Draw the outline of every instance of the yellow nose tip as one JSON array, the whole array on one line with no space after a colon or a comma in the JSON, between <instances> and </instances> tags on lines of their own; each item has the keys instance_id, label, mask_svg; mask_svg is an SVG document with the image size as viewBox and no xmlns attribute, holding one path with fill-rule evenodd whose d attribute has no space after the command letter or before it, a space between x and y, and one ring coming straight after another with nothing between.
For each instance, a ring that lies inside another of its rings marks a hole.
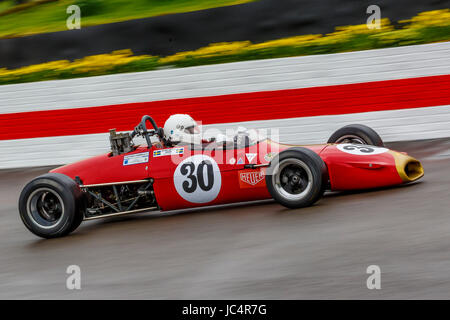
<instances>
[{"instance_id":1,"label":"yellow nose tip","mask_svg":"<svg viewBox=\"0 0 450 320\"><path fill-rule=\"evenodd\" d=\"M410 156L401 153L395 152L391 152L394 157L397 171L401 179L405 182L410 182L415 181L419 179L424 176L424 170L422 164L416 159Z\"/></svg>"}]
</instances>

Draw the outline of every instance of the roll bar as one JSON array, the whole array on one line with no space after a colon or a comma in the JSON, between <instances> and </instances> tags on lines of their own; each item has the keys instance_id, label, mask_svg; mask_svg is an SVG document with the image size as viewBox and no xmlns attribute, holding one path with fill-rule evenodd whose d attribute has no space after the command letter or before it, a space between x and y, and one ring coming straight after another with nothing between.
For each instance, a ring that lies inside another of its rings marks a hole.
<instances>
[{"instance_id":1,"label":"roll bar","mask_svg":"<svg viewBox=\"0 0 450 320\"><path fill-rule=\"evenodd\" d=\"M164 144L164 133L162 128L158 127L156 123L153 118L147 115L144 115L141 121L130 134L130 135L132 139L136 136L142 136L145 138L149 148L151 147L151 142L150 137L156 135L162 144L163 142ZM147 121L149 121L153 127L153 129L149 130L147 128L147 124L146 126Z\"/></svg>"}]
</instances>

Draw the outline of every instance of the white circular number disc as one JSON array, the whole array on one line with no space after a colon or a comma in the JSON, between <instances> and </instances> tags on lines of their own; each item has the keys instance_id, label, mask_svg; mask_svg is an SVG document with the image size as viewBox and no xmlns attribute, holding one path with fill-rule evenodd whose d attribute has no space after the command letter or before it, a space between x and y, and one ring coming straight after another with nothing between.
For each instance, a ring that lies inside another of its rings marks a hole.
<instances>
[{"instance_id":1,"label":"white circular number disc","mask_svg":"<svg viewBox=\"0 0 450 320\"><path fill-rule=\"evenodd\" d=\"M354 144L338 144L337 147L340 151L351 154L356 155L375 155L384 153L388 151L388 149L386 148L368 145Z\"/></svg>"},{"instance_id":2,"label":"white circular number disc","mask_svg":"<svg viewBox=\"0 0 450 320\"><path fill-rule=\"evenodd\" d=\"M184 199L192 203L205 203L213 201L219 193L221 188L221 175L219 167L214 159L205 155L195 155L185 159L179 163L174 173L174 185L179 195Z\"/></svg>"}]
</instances>

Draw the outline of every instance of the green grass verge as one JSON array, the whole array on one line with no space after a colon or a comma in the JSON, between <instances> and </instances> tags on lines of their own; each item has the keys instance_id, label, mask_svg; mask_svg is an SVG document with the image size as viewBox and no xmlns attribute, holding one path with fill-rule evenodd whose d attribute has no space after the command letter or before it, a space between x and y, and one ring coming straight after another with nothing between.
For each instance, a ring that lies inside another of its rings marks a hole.
<instances>
[{"instance_id":1,"label":"green grass verge","mask_svg":"<svg viewBox=\"0 0 450 320\"><path fill-rule=\"evenodd\" d=\"M81 9L81 26L84 27L141 18L177 13L194 11L217 7L233 5L254 1L255 0L59 0L59 1L43 4L18 12L12 13L4 16L0 16L0 38L25 36L26 35L67 30L66 23L68 16L66 10L69 5L76 4L80 5ZM7 1L5 2L0 2L0 12L10 8L13 1Z\"/></svg>"},{"instance_id":2,"label":"green grass verge","mask_svg":"<svg viewBox=\"0 0 450 320\"><path fill-rule=\"evenodd\" d=\"M14 2L12 0L9 0L5 1L1 1L0 4L0 12L2 12L14 6Z\"/></svg>"}]
</instances>

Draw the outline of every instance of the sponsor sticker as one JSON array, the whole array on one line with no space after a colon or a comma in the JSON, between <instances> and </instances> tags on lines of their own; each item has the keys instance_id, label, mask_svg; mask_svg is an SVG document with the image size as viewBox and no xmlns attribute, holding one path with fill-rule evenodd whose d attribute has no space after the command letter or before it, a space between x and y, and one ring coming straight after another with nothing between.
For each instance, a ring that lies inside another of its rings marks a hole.
<instances>
[{"instance_id":1,"label":"sponsor sticker","mask_svg":"<svg viewBox=\"0 0 450 320\"><path fill-rule=\"evenodd\" d=\"M267 153L264 157L265 161L269 162L274 158L276 154L271 152Z\"/></svg>"},{"instance_id":2,"label":"sponsor sticker","mask_svg":"<svg viewBox=\"0 0 450 320\"><path fill-rule=\"evenodd\" d=\"M246 157L249 163L251 163L254 158L256 157L256 153L248 153L247 152Z\"/></svg>"},{"instance_id":3,"label":"sponsor sticker","mask_svg":"<svg viewBox=\"0 0 450 320\"><path fill-rule=\"evenodd\" d=\"M145 152L143 153L139 153L125 156L123 160L123 166L139 164L143 163L147 163L149 160L149 152Z\"/></svg>"},{"instance_id":4,"label":"sponsor sticker","mask_svg":"<svg viewBox=\"0 0 450 320\"><path fill-rule=\"evenodd\" d=\"M264 169L256 170L248 169L250 170L242 170L238 171L240 188L266 187L265 186L265 173Z\"/></svg>"},{"instance_id":5,"label":"sponsor sticker","mask_svg":"<svg viewBox=\"0 0 450 320\"><path fill-rule=\"evenodd\" d=\"M168 156L184 154L184 148L182 147L178 147L176 148L166 149L154 150L153 153L153 157Z\"/></svg>"}]
</instances>

